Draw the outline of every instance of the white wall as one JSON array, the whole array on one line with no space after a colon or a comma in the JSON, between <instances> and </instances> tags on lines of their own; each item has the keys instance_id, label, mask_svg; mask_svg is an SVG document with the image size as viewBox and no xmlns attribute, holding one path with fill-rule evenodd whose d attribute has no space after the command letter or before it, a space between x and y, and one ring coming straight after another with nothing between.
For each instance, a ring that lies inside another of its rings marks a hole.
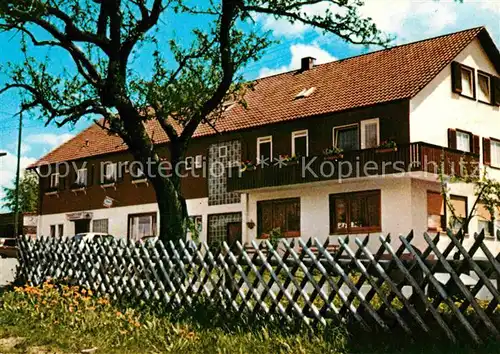
<instances>
[{"instance_id":1,"label":"white wall","mask_svg":"<svg viewBox=\"0 0 500 354\"><path fill-rule=\"evenodd\" d=\"M253 191L249 194L248 221L252 220L257 224L257 201L300 197L301 203L301 238L305 240L312 237L324 242L326 238L331 237L332 242L337 242L337 236L329 236L329 222L330 218L329 201L330 194L381 189L382 234L390 233L396 238L401 234L408 234L413 227L413 222L411 198L411 179L407 177L386 176L380 177L344 181L340 183L336 181L320 182L296 185L286 188L270 190ZM247 236L242 240L250 242L257 239L257 225L252 230L247 229ZM373 234L370 243L373 249L378 244L378 234ZM356 235L363 238L366 234Z\"/></svg>"},{"instance_id":2,"label":"white wall","mask_svg":"<svg viewBox=\"0 0 500 354\"><path fill-rule=\"evenodd\" d=\"M492 137L500 139L500 111L497 107L469 99L452 92L451 75L451 65L449 65L440 73L419 93L410 102L410 142L417 142L422 141L441 146L448 146L448 128L456 128L465 130L481 137ZM476 69L476 77L478 69L494 75L499 75L484 51L478 39L476 39L456 57L455 61ZM489 169L490 177L500 178L500 170Z\"/></svg>"},{"instance_id":3,"label":"white wall","mask_svg":"<svg viewBox=\"0 0 500 354\"><path fill-rule=\"evenodd\" d=\"M500 139L500 108L464 97L452 92L451 65L447 65L415 98L410 101L410 136L411 142L422 141L442 146L448 146L448 128L463 129L481 137L481 149L480 160L482 165L482 137L491 137ZM476 69L476 91L478 91L477 82L477 69L496 76L500 74L495 68L482 47L479 40L476 39L456 57L455 61ZM462 184L450 184L450 193L456 195L468 197L469 214L475 199L473 186ZM414 181L413 201L416 206L421 201L425 201L424 195L426 191L422 182ZM500 180L500 169L487 168L488 177ZM500 243L495 240L488 240L487 244L494 253L500 249ZM473 219L469 228L470 235L478 231L478 220ZM415 217L421 219L423 215L421 207L415 207ZM466 239L465 244L473 243L473 237ZM450 241L443 238L443 245ZM500 226L497 222L496 229Z\"/></svg>"},{"instance_id":4,"label":"white wall","mask_svg":"<svg viewBox=\"0 0 500 354\"><path fill-rule=\"evenodd\" d=\"M93 212L93 220L100 219L109 219L109 233L115 236L127 238L128 215L142 213L158 212L158 207L156 203L138 205L123 207L105 208L93 210L82 210L83 212ZM202 215L202 233L199 238L204 241L207 239L208 221L208 215L238 212L242 212L243 207L246 203L246 195L242 195L242 203L212 206L208 206L208 198L191 199L186 201L189 215L193 216L198 215ZM38 232L38 236L45 236L50 235L50 225L64 224L64 236L70 236L75 235L74 222L67 220L67 213L59 213L61 214L41 215L39 219Z\"/></svg>"}]
</instances>

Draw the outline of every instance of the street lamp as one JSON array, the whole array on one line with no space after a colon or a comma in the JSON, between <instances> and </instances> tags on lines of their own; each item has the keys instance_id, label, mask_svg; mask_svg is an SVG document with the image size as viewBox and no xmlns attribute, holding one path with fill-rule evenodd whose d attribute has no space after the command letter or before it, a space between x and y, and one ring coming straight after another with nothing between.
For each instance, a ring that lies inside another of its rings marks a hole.
<instances>
[{"instance_id":1,"label":"street lamp","mask_svg":"<svg viewBox=\"0 0 500 354\"><path fill-rule=\"evenodd\" d=\"M8 153L2 152L0 152L0 157L6 156L7 154Z\"/></svg>"}]
</instances>

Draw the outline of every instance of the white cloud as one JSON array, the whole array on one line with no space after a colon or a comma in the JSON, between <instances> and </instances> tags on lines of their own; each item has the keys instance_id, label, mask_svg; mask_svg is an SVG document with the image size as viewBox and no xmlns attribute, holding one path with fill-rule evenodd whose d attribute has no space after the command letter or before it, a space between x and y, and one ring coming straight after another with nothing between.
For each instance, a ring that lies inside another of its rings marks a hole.
<instances>
[{"instance_id":1,"label":"white cloud","mask_svg":"<svg viewBox=\"0 0 500 354\"><path fill-rule=\"evenodd\" d=\"M59 134L44 133L40 134L34 134L30 135L22 140L31 144L43 144L47 145L51 148L57 147L63 143L74 137L74 135L69 133Z\"/></svg>"},{"instance_id":2,"label":"white cloud","mask_svg":"<svg viewBox=\"0 0 500 354\"><path fill-rule=\"evenodd\" d=\"M299 69L301 64L301 58L309 56L316 58L316 64L320 64L337 60L336 58L326 51L322 49L316 44L311 45L301 44L295 44L290 46L291 60L289 64L276 68L271 68L265 67L261 69L259 73L259 77L263 77L277 74L293 70Z\"/></svg>"},{"instance_id":3,"label":"white cloud","mask_svg":"<svg viewBox=\"0 0 500 354\"><path fill-rule=\"evenodd\" d=\"M410 34L421 34L422 30L426 35L441 30L447 26L456 23L457 19L456 13L457 7L461 5L452 0L365 0L365 5L360 8L360 14L364 17L371 17L378 27L383 31L405 37ZM270 16L259 15L255 17L262 25L264 29L272 31L276 37L290 37L303 36L304 33L312 28L299 22L292 24L288 21L283 19L276 19ZM326 2L321 2L314 5L308 5L303 7L302 12L309 15L322 15L328 9L334 13L338 13L340 10L338 6L330 4ZM479 6L495 8L499 6L500 2L496 0L465 0L478 2Z\"/></svg>"},{"instance_id":4,"label":"white cloud","mask_svg":"<svg viewBox=\"0 0 500 354\"><path fill-rule=\"evenodd\" d=\"M12 187L12 183L16 175L17 161L17 156L9 152L8 151L6 156L0 157L0 210L2 210L3 200L5 195L2 187ZM26 167L35 162L37 159L21 156L20 167L21 165L21 171L24 171Z\"/></svg>"}]
</instances>

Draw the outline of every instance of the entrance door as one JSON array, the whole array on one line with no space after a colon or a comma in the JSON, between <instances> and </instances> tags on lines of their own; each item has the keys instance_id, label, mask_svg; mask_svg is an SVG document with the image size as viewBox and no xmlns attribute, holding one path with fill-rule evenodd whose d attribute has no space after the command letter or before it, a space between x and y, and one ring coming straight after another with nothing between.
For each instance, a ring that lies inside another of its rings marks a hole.
<instances>
[{"instance_id":1,"label":"entrance door","mask_svg":"<svg viewBox=\"0 0 500 354\"><path fill-rule=\"evenodd\" d=\"M229 246L231 246L237 241L241 242L242 240L242 223L240 222L233 222L227 224L227 242Z\"/></svg>"},{"instance_id":2,"label":"entrance door","mask_svg":"<svg viewBox=\"0 0 500 354\"><path fill-rule=\"evenodd\" d=\"M85 233L90 232L90 220L76 220L75 223L75 234Z\"/></svg>"}]
</instances>

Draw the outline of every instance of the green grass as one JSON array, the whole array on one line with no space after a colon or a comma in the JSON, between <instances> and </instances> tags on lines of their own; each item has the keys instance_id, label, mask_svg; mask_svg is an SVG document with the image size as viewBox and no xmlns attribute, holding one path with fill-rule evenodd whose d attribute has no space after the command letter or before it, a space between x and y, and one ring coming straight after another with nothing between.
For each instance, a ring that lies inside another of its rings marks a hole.
<instances>
[{"instance_id":1,"label":"green grass","mask_svg":"<svg viewBox=\"0 0 500 354\"><path fill-rule=\"evenodd\" d=\"M313 332L299 325L300 321L284 324L279 321L251 321L240 314L228 313L215 306L199 303L189 312L179 312L167 315L150 306L134 307L123 304L114 304L106 299L97 297L82 288L46 284L43 288L24 287L6 292L0 296L0 338L7 338L11 342L17 338L17 345L5 345L0 339L0 353L15 353L38 352L32 348L41 348L61 353L78 353L83 349L98 348L96 353L304 353L400 353L411 354L424 353L428 354L439 353L500 353L500 344L493 342L478 348L468 345L451 346L443 340L422 339L412 343L401 333L390 334L354 332L348 334L344 328L326 328Z\"/></svg>"}]
</instances>

